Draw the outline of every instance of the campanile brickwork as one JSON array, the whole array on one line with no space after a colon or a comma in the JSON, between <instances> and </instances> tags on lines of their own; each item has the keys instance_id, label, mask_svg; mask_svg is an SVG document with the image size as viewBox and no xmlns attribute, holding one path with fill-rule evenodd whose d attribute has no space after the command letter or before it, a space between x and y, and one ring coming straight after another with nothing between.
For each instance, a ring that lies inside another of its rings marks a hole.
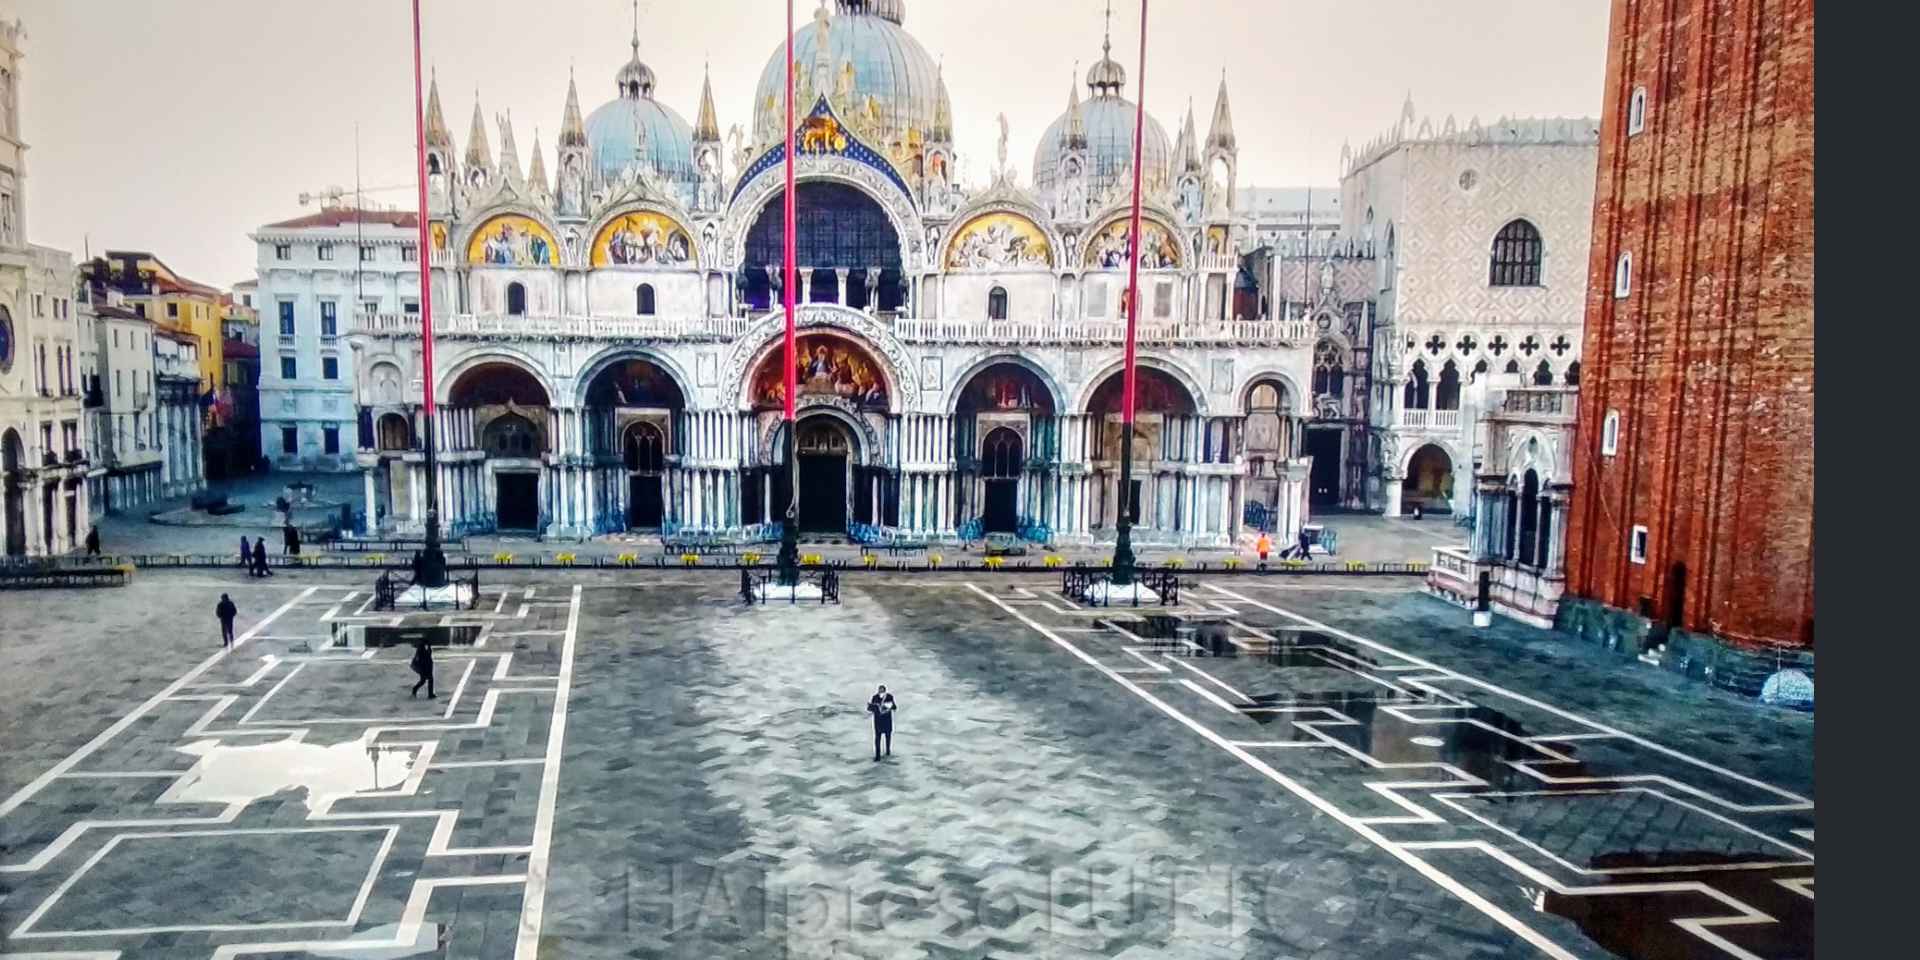
<instances>
[{"instance_id":1,"label":"campanile brickwork","mask_svg":"<svg viewBox=\"0 0 1920 960\"><path fill-rule=\"evenodd\" d=\"M1813 616L1814 323L1813 310L1813 0L1614 0L1591 249L1575 487L1568 546L1568 593L1740 644L1811 647ZM1629 130L1636 88L1645 88L1644 125L1637 133ZM1619 296L1616 281L1621 254L1631 255L1631 285ZM1603 453L1609 411L1619 416L1615 451ZM1644 563L1632 556L1635 526L1647 527Z\"/></svg>"}]
</instances>

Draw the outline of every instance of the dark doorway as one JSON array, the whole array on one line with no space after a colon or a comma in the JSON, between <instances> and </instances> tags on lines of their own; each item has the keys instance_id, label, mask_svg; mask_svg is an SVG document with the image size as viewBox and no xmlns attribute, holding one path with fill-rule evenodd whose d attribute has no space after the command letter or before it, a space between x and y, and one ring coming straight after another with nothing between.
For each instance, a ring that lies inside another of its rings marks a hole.
<instances>
[{"instance_id":1,"label":"dark doorway","mask_svg":"<svg viewBox=\"0 0 1920 960\"><path fill-rule=\"evenodd\" d=\"M18 474L23 469L24 448L17 432L8 429L0 440L0 484L4 484L6 533L5 554L10 557L24 556L26 552L26 534L24 514L24 490Z\"/></svg>"},{"instance_id":2,"label":"dark doorway","mask_svg":"<svg viewBox=\"0 0 1920 960\"><path fill-rule=\"evenodd\" d=\"M1668 612L1667 623L1670 628L1677 629L1683 628L1685 621L1685 607L1687 584L1687 569L1684 563L1674 563L1670 569L1668 587Z\"/></svg>"},{"instance_id":3,"label":"dark doorway","mask_svg":"<svg viewBox=\"0 0 1920 960\"><path fill-rule=\"evenodd\" d=\"M1127 498L1127 506L1129 523L1136 526L1140 523L1141 513L1141 504L1143 481L1133 479L1130 483L1130 492Z\"/></svg>"},{"instance_id":4,"label":"dark doorway","mask_svg":"<svg viewBox=\"0 0 1920 960\"><path fill-rule=\"evenodd\" d=\"M1012 533L1017 531L1017 503L1018 481L1007 479L989 479L986 483L983 526L986 533Z\"/></svg>"},{"instance_id":5,"label":"dark doorway","mask_svg":"<svg viewBox=\"0 0 1920 960\"><path fill-rule=\"evenodd\" d=\"M629 428L625 438L623 454L629 477L628 529L653 529L661 526L664 515L664 496L662 478L664 471L664 437L659 428L651 423L636 423Z\"/></svg>"},{"instance_id":6,"label":"dark doorway","mask_svg":"<svg viewBox=\"0 0 1920 960\"><path fill-rule=\"evenodd\" d=\"M530 472L496 472L496 523L501 530L534 530L538 524L538 474Z\"/></svg>"},{"instance_id":7,"label":"dark doorway","mask_svg":"<svg viewBox=\"0 0 1920 960\"><path fill-rule=\"evenodd\" d=\"M847 529L847 479L850 445L846 432L834 422L817 420L800 427L796 452L800 481L799 531L809 533L845 533Z\"/></svg>"},{"instance_id":8,"label":"dark doorway","mask_svg":"<svg viewBox=\"0 0 1920 960\"><path fill-rule=\"evenodd\" d=\"M1305 453L1312 458L1310 477L1310 503L1314 506L1337 506L1340 502L1340 489L1341 429L1309 429L1306 434Z\"/></svg>"},{"instance_id":9,"label":"dark doorway","mask_svg":"<svg viewBox=\"0 0 1920 960\"><path fill-rule=\"evenodd\" d=\"M982 519L984 530L991 533L1015 533L1018 528L1018 481L1024 469L1023 441L1017 432L1005 426L990 431L983 444L985 475L985 500Z\"/></svg>"}]
</instances>

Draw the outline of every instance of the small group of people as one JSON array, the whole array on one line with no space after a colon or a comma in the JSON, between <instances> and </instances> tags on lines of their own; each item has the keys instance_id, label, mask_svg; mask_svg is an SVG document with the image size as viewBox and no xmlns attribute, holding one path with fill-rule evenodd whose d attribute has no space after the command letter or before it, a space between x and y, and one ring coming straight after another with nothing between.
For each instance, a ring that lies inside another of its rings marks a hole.
<instances>
[{"instance_id":1,"label":"small group of people","mask_svg":"<svg viewBox=\"0 0 1920 960\"><path fill-rule=\"evenodd\" d=\"M270 577L275 575L268 563L268 557L264 535L251 541L244 534L240 540L240 555L241 565L247 570L250 577ZM299 556L301 542L299 530L291 524L283 526L283 551L286 556Z\"/></svg>"},{"instance_id":2,"label":"small group of people","mask_svg":"<svg viewBox=\"0 0 1920 960\"><path fill-rule=\"evenodd\" d=\"M1277 557L1282 560L1292 557L1302 560L1310 559L1312 540L1304 526L1299 533L1296 546L1282 549ZM1268 534L1262 532L1256 543L1256 550L1261 563L1267 562L1273 544Z\"/></svg>"}]
</instances>

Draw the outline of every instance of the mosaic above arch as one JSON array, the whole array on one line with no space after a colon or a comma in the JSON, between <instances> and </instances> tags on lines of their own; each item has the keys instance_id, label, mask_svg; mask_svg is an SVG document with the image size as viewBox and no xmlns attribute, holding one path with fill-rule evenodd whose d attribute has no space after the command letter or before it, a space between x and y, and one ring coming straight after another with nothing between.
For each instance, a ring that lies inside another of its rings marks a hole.
<instances>
[{"instance_id":1,"label":"mosaic above arch","mask_svg":"<svg viewBox=\"0 0 1920 960\"><path fill-rule=\"evenodd\" d=\"M634 211L614 217L601 227L591 246L591 265L596 268L610 266L697 266L698 254L691 232L671 216L651 211Z\"/></svg>"},{"instance_id":2,"label":"mosaic above arch","mask_svg":"<svg viewBox=\"0 0 1920 960\"><path fill-rule=\"evenodd\" d=\"M1109 223L1086 239L1084 265L1088 269L1125 269L1128 264L1130 232L1128 218L1120 218ZM1142 218L1142 227L1146 242L1141 246L1140 268L1148 270L1178 268L1183 265L1180 249L1171 232L1162 224L1152 219Z\"/></svg>"},{"instance_id":3,"label":"mosaic above arch","mask_svg":"<svg viewBox=\"0 0 1920 960\"><path fill-rule=\"evenodd\" d=\"M535 219L519 214L500 214L486 220L473 234L469 242L467 259L470 264L501 266L553 266L557 259L558 245L548 228Z\"/></svg>"},{"instance_id":4,"label":"mosaic above arch","mask_svg":"<svg viewBox=\"0 0 1920 960\"><path fill-rule=\"evenodd\" d=\"M837 398L853 404L857 409L884 411L888 408L887 390L881 366L863 345L848 337L825 333L804 333L797 336L795 345L797 398L801 400L811 397ZM781 350L774 350L763 360L753 379L752 403L758 409L778 409L784 406L785 386Z\"/></svg>"},{"instance_id":5,"label":"mosaic above arch","mask_svg":"<svg viewBox=\"0 0 1920 960\"><path fill-rule=\"evenodd\" d=\"M946 268L953 270L978 269L999 269L1019 267L1051 267L1053 254L1045 232L1028 217L1007 210L983 213L966 222L955 234L947 249Z\"/></svg>"}]
</instances>

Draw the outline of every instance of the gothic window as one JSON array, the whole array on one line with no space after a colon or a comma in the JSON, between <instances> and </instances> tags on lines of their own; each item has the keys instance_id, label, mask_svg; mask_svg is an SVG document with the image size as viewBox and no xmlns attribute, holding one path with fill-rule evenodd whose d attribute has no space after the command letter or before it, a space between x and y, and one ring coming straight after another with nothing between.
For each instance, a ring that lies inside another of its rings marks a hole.
<instances>
[{"instance_id":1,"label":"gothic window","mask_svg":"<svg viewBox=\"0 0 1920 960\"><path fill-rule=\"evenodd\" d=\"M1445 338L1440 333L1435 333L1426 341L1425 348L1429 354L1438 357L1446 348Z\"/></svg>"},{"instance_id":2,"label":"gothic window","mask_svg":"<svg viewBox=\"0 0 1920 960\"><path fill-rule=\"evenodd\" d=\"M1469 356L1478 348L1478 342L1476 337L1470 333L1466 333L1461 336L1460 340L1456 342L1455 349L1463 356Z\"/></svg>"},{"instance_id":3,"label":"gothic window","mask_svg":"<svg viewBox=\"0 0 1920 960\"><path fill-rule=\"evenodd\" d=\"M1404 409L1428 409L1430 397L1428 373L1423 360L1415 360L1405 390Z\"/></svg>"},{"instance_id":4,"label":"gothic window","mask_svg":"<svg viewBox=\"0 0 1920 960\"><path fill-rule=\"evenodd\" d=\"M507 314L515 316L524 316L526 312L526 297L524 285L518 282L509 283L506 291L507 307Z\"/></svg>"},{"instance_id":5,"label":"gothic window","mask_svg":"<svg viewBox=\"0 0 1920 960\"><path fill-rule=\"evenodd\" d=\"M1341 353L1333 341L1323 340L1316 345L1314 354L1313 392L1316 397L1329 395L1340 398L1343 394L1344 376Z\"/></svg>"},{"instance_id":6,"label":"gothic window","mask_svg":"<svg viewBox=\"0 0 1920 960\"><path fill-rule=\"evenodd\" d=\"M1481 376L1489 372L1490 367L1487 361L1483 358L1476 363L1472 371L1471 379L1476 380Z\"/></svg>"},{"instance_id":7,"label":"gothic window","mask_svg":"<svg viewBox=\"0 0 1920 960\"><path fill-rule=\"evenodd\" d=\"M1570 363L1565 374L1565 385L1578 387L1581 363L1577 360Z\"/></svg>"},{"instance_id":8,"label":"gothic window","mask_svg":"<svg viewBox=\"0 0 1920 960\"><path fill-rule=\"evenodd\" d=\"M1520 364L1517 358L1509 360L1503 371L1508 374L1518 374L1522 372Z\"/></svg>"},{"instance_id":9,"label":"gothic window","mask_svg":"<svg viewBox=\"0 0 1920 960\"><path fill-rule=\"evenodd\" d=\"M1393 225L1390 221L1387 225L1385 250L1386 254L1383 264L1383 279L1381 285L1381 289L1392 289L1394 285L1396 242L1395 230Z\"/></svg>"},{"instance_id":10,"label":"gothic window","mask_svg":"<svg viewBox=\"0 0 1920 960\"><path fill-rule=\"evenodd\" d=\"M1504 336L1496 334L1488 343L1488 350L1497 358L1503 354L1509 347L1508 342Z\"/></svg>"},{"instance_id":11,"label":"gothic window","mask_svg":"<svg viewBox=\"0 0 1920 960\"><path fill-rule=\"evenodd\" d=\"M624 464L629 471L647 474L660 474L664 468L664 444L662 434L658 427L647 423L635 423L627 432L624 447Z\"/></svg>"},{"instance_id":12,"label":"gothic window","mask_svg":"<svg viewBox=\"0 0 1920 960\"><path fill-rule=\"evenodd\" d=\"M1637 134L1644 130L1647 101L1647 92L1645 86L1636 86L1632 92L1628 111L1627 130L1629 136Z\"/></svg>"},{"instance_id":13,"label":"gothic window","mask_svg":"<svg viewBox=\"0 0 1920 960\"><path fill-rule=\"evenodd\" d=\"M1572 341L1564 334L1560 334L1555 336L1548 347L1557 357L1562 356L1572 348Z\"/></svg>"},{"instance_id":14,"label":"gothic window","mask_svg":"<svg viewBox=\"0 0 1920 960\"><path fill-rule=\"evenodd\" d=\"M1536 227L1525 219L1516 219L1502 228L1494 238L1490 267L1490 286L1536 286L1540 284L1543 247L1540 234Z\"/></svg>"},{"instance_id":15,"label":"gothic window","mask_svg":"<svg viewBox=\"0 0 1920 960\"><path fill-rule=\"evenodd\" d=\"M508 413L497 417L487 425L483 445L487 454L494 457L527 459L535 456L538 448L538 433L531 421L517 414Z\"/></svg>"},{"instance_id":16,"label":"gothic window","mask_svg":"<svg viewBox=\"0 0 1920 960\"><path fill-rule=\"evenodd\" d=\"M995 430L986 438L985 456L986 476L990 479L1013 479L1019 477L1024 468L1022 444L1020 437L1012 430L1003 427Z\"/></svg>"},{"instance_id":17,"label":"gothic window","mask_svg":"<svg viewBox=\"0 0 1920 960\"><path fill-rule=\"evenodd\" d=\"M1008 292L1004 287L994 286L988 295L988 312L990 320L1004 321L1008 319L1009 303Z\"/></svg>"},{"instance_id":18,"label":"gothic window","mask_svg":"<svg viewBox=\"0 0 1920 960\"><path fill-rule=\"evenodd\" d=\"M1620 419L1620 413L1616 410L1608 410L1603 421L1601 451L1603 455L1612 456L1617 453Z\"/></svg>"},{"instance_id":19,"label":"gothic window","mask_svg":"<svg viewBox=\"0 0 1920 960\"><path fill-rule=\"evenodd\" d=\"M1434 405L1437 410L1458 410L1460 405L1460 377L1455 362L1449 359L1443 366L1437 386Z\"/></svg>"},{"instance_id":20,"label":"gothic window","mask_svg":"<svg viewBox=\"0 0 1920 960\"><path fill-rule=\"evenodd\" d=\"M1537 337L1530 334L1522 340L1519 346L1520 351L1525 355L1530 357L1541 349L1541 345Z\"/></svg>"},{"instance_id":21,"label":"gothic window","mask_svg":"<svg viewBox=\"0 0 1920 960\"><path fill-rule=\"evenodd\" d=\"M428 172L431 175L438 175L442 174L441 162L438 154L430 153L427 158Z\"/></svg>"},{"instance_id":22,"label":"gothic window","mask_svg":"<svg viewBox=\"0 0 1920 960\"><path fill-rule=\"evenodd\" d=\"M1552 386L1554 381L1553 373L1547 361L1543 358L1536 368L1533 375L1533 383L1537 386Z\"/></svg>"},{"instance_id":23,"label":"gothic window","mask_svg":"<svg viewBox=\"0 0 1920 960\"><path fill-rule=\"evenodd\" d=\"M399 451L411 449L411 428L405 416L395 413L389 413L381 417L378 428L378 448L383 451Z\"/></svg>"},{"instance_id":24,"label":"gothic window","mask_svg":"<svg viewBox=\"0 0 1920 960\"><path fill-rule=\"evenodd\" d=\"M1614 297L1619 298L1625 298L1631 293L1632 265L1630 253L1622 253L1618 259L1614 277Z\"/></svg>"},{"instance_id":25,"label":"gothic window","mask_svg":"<svg viewBox=\"0 0 1920 960\"><path fill-rule=\"evenodd\" d=\"M1518 534L1518 562L1523 565L1534 566L1538 559L1536 548L1539 499L1539 479L1536 471L1528 470L1524 476L1522 491L1519 501Z\"/></svg>"},{"instance_id":26,"label":"gothic window","mask_svg":"<svg viewBox=\"0 0 1920 960\"><path fill-rule=\"evenodd\" d=\"M636 296L636 311L639 316L653 316L656 312L656 297L654 287L650 284L641 284L637 287Z\"/></svg>"}]
</instances>

